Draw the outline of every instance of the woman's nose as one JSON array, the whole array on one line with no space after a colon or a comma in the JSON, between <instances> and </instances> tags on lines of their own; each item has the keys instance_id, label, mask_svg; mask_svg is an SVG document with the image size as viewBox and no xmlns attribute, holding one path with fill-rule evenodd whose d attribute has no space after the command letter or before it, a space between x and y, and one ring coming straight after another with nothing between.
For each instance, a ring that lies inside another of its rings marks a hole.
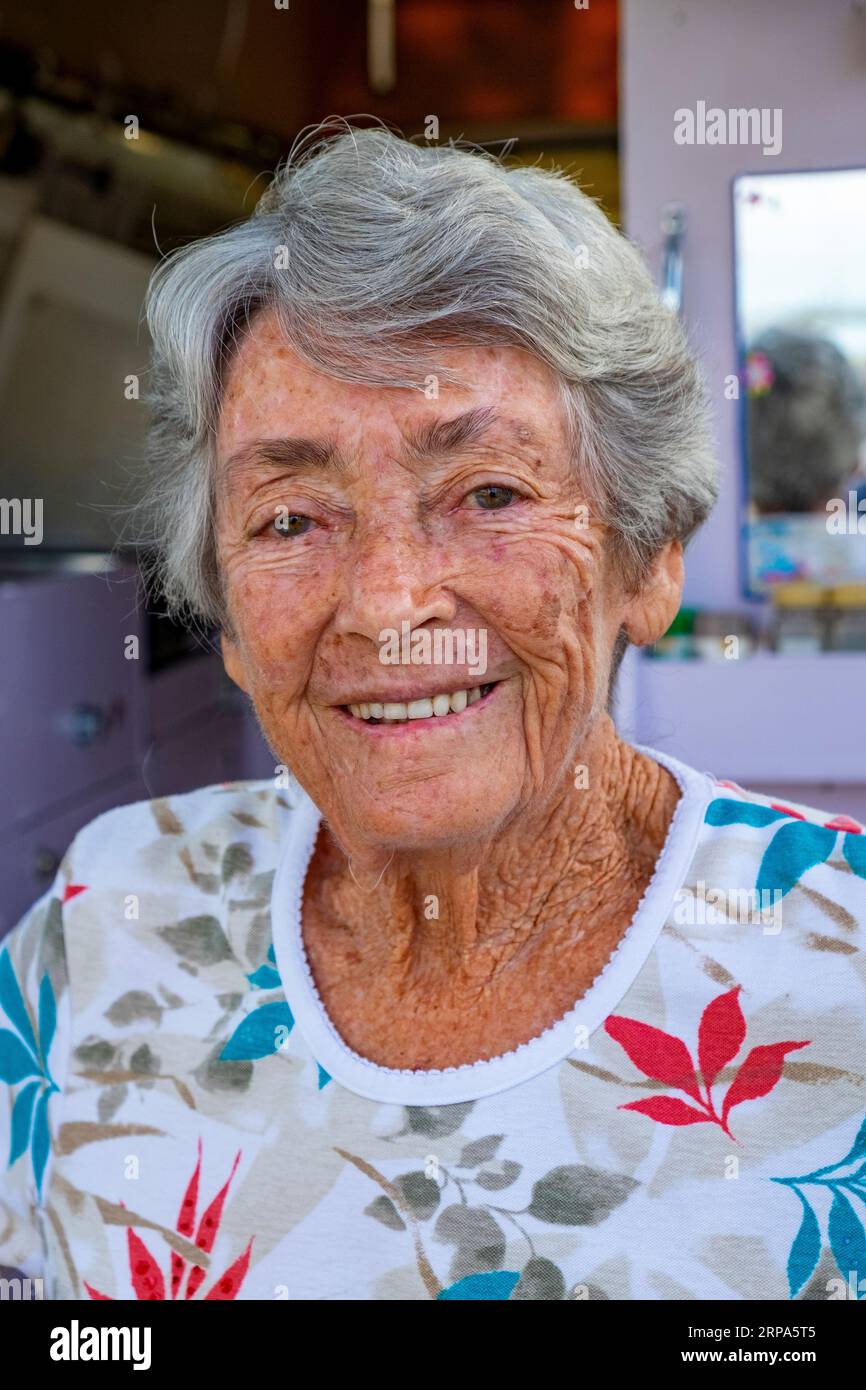
<instances>
[{"instance_id":1,"label":"woman's nose","mask_svg":"<svg viewBox=\"0 0 866 1390\"><path fill-rule=\"evenodd\" d=\"M336 631L342 635L359 634L379 645L392 629L398 632L405 621L412 631L430 621L449 622L456 610L456 602L444 586L441 560L422 534L388 518L370 529L356 541L346 570L343 594L336 619Z\"/></svg>"}]
</instances>

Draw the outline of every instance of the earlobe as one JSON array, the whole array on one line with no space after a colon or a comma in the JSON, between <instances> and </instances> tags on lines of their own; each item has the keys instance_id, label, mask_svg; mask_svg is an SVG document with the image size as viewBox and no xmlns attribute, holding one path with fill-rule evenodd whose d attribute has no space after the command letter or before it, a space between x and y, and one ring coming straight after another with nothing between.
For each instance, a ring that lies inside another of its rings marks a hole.
<instances>
[{"instance_id":1,"label":"earlobe","mask_svg":"<svg viewBox=\"0 0 866 1390\"><path fill-rule=\"evenodd\" d=\"M239 648L236 642L223 631L220 635L221 652L225 671L229 677L240 689L249 694L244 677L244 668Z\"/></svg>"},{"instance_id":2,"label":"earlobe","mask_svg":"<svg viewBox=\"0 0 866 1390\"><path fill-rule=\"evenodd\" d=\"M622 624L632 645L647 646L658 640L667 630L680 608L684 578L683 551L681 541L675 540L668 543L655 559L651 570L640 590L628 604L623 617Z\"/></svg>"}]
</instances>

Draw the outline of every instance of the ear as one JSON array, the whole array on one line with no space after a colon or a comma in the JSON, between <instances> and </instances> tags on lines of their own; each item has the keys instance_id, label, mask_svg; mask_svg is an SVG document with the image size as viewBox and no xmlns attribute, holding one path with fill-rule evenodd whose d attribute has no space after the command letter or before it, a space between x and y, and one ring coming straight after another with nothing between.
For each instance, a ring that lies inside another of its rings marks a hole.
<instances>
[{"instance_id":1,"label":"ear","mask_svg":"<svg viewBox=\"0 0 866 1390\"><path fill-rule=\"evenodd\" d=\"M245 671L239 646L236 641L223 630L220 635L221 652L225 670L230 679L242 690L248 694L250 693L245 682Z\"/></svg>"},{"instance_id":2,"label":"ear","mask_svg":"<svg viewBox=\"0 0 866 1390\"><path fill-rule=\"evenodd\" d=\"M666 632L680 608L684 578L683 549L680 541L675 540L668 543L654 560L650 571L640 590L627 601L622 622L631 643L637 646L650 645Z\"/></svg>"}]
</instances>

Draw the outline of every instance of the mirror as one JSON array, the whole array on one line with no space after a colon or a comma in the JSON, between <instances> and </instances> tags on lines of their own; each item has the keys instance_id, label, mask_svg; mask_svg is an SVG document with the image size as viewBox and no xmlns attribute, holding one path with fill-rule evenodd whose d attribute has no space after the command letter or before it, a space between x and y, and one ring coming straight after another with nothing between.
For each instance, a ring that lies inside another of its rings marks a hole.
<instances>
[{"instance_id":1,"label":"mirror","mask_svg":"<svg viewBox=\"0 0 866 1390\"><path fill-rule=\"evenodd\" d=\"M733 183L736 308L746 508L743 523L746 593L750 598L774 593L782 585L861 586L866 582L866 168L739 176Z\"/></svg>"}]
</instances>

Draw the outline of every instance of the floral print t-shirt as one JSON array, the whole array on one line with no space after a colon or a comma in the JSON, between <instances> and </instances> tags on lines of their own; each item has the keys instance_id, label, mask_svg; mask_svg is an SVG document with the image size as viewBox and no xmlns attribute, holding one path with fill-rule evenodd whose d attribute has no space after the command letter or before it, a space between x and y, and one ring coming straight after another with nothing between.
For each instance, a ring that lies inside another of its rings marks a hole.
<instances>
[{"instance_id":1,"label":"floral print t-shirt","mask_svg":"<svg viewBox=\"0 0 866 1390\"><path fill-rule=\"evenodd\" d=\"M428 1072L384 1068L349 1050L323 1010L304 951L300 915L304 880L320 822L320 813L295 783L243 782L123 807L98 818L77 835L51 888L0 945L0 1264L43 1279L45 1296L61 1299L823 1299L866 1295L866 834L849 818L774 802L645 749L673 772L683 790L653 877L619 949L572 1011L533 1040L489 1061Z\"/></svg>"}]
</instances>

